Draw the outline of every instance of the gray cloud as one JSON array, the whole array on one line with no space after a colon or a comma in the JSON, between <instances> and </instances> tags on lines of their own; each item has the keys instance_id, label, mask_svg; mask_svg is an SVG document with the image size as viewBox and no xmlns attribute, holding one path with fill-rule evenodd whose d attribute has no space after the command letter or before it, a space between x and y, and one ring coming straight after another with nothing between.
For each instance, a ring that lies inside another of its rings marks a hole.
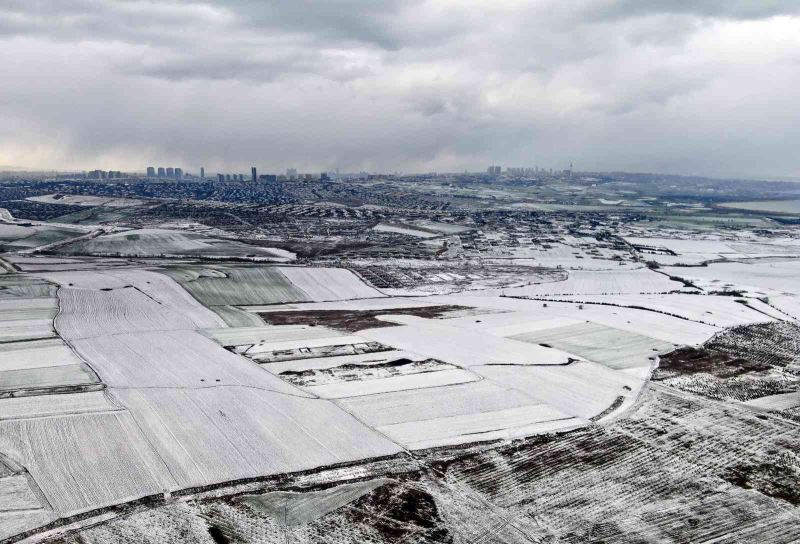
<instances>
[{"instance_id":1,"label":"gray cloud","mask_svg":"<svg viewBox=\"0 0 800 544\"><path fill-rule=\"evenodd\" d=\"M660 14L681 14L715 18L746 19L760 19L780 15L800 13L800 5L792 0L760 0L756 1L748 0L601 0L597 2L587 3L587 7L580 11L592 20L600 18L622 19L637 16Z\"/></svg>"},{"instance_id":2,"label":"gray cloud","mask_svg":"<svg viewBox=\"0 0 800 544\"><path fill-rule=\"evenodd\" d=\"M365 2L353 0L276 1L238 0L210 2L171 0L7 0L0 5L0 62L4 70L0 96L0 164L40 164L44 167L142 168L146 163L172 162L190 169L245 169L251 162L276 171L290 166L306 169L464 170L495 163L563 167L571 161L582 168L659 170L724 175L794 175L793 148L800 122L793 98L800 82L796 67L800 52L800 23L796 2L700 2L630 0L457 3L444 0Z\"/></svg>"}]
</instances>

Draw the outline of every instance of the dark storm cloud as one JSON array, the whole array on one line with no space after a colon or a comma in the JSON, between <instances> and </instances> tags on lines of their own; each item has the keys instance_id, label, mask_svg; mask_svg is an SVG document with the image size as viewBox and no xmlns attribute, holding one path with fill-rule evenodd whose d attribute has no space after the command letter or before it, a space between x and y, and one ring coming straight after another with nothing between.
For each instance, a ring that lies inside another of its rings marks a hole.
<instances>
[{"instance_id":1,"label":"dark storm cloud","mask_svg":"<svg viewBox=\"0 0 800 544\"><path fill-rule=\"evenodd\" d=\"M798 2L759 1L549 0L423 0L362 2L354 0L273 1L111 0L6 0L0 4L0 63L4 71L0 95L0 162L62 167L141 167L148 162L181 162L185 167L242 168L252 162L277 170L287 167L406 170L482 168L487 163L560 167L572 161L584 168L689 170L709 174L793 174L793 146L800 122L791 91L799 86L800 30Z\"/></svg>"}]
</instances>

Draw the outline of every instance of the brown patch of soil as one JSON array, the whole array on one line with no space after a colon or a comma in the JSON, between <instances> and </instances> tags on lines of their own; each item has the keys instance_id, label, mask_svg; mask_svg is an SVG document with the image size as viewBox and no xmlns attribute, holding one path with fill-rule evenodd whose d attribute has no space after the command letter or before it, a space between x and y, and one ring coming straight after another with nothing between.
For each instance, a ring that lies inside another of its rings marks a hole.
<instances>
[{"instance_id":1,"label":"brown patch of soil","mask_svg":"<svg viewBox=\"0 0 800 544\"><path fill-rule=\"evenodd\" d=\"M327 310L266 312L258 314L266 323L272 325L300 325L323 326L344 332L353 333L364 329L397 326L396 324L376 319L377 315L410 315L427 318L437 318L454 311L470 309L468 307L453 305L441 305L437 306L373 310Z\"/></svg>"},{"instance_id":2,"label":"brown patch of soil","mask_svg":"<svg viewBox=\"0 0 800 544\"><path fill-rule=\"evenodd\" d=\"M413 542L452 544L453 538L440 516L433 496L421 489L404 484L388 484L380 487L358 500L348 512L352 522L368 525L375 531L381 542L396 542L406 539Z\"/></svg>"},{"instance_id":3,"label":"brown patch of soil","mask_svg":"<svg viewBox=\"0 0 800 544\"><path fill-rule=\"evenodd\" d=\"M747 359L736 357L717 351L699 348L684 347L671 352L661 357L654 379L658 380L675 375L688 375L700 373L705 373L721 378L729 378L751 373L766 371L770 369L769 365L753 362Z\"/></svg>"},{"instance_id":4,"label":"brown patch of soil","mask_svg":"<svg viewBox=\"0 0 800 544\"><path fill-rule=\"evenodd\" d=\"M771 463L762 463L755 465L738 465L727 468L722 474L722 478L739 487L746 489L754 489L768 496L786 501L796 506L800 504L800 488L798 487L797 472L793 468Z\"/></svg>"}]
</instances>

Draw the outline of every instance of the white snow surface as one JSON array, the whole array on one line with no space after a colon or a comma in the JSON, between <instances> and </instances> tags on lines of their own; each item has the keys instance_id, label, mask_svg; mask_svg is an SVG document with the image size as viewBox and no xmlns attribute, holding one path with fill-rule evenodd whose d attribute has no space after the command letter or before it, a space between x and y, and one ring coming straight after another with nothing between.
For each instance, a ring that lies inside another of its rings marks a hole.
<instances>
[{"instance_id":1,"label":"white snow surface","mask_svg":"<svg viewBox=\"0 0 800 544\"><path fill-rule=\"evenodd\" d=\"M451 326L443 320L427 319L415 316L403 315L378 316L383 320L404 325L405 326L377 328L360 331L359 335L374 341L400 349L421 354L425 356L464 367L489 364L542 365L557 365L566 364L570 358L578 358L564 352L527 343L495 336L477 331L470 331Z\"/></svg>"},{"instance_id":2,"label":"white snow surface","mask_svg":"<svg viewBox=\"0 0 800 544\"><path fill-rule=\"evenodd\" d=\"M528 285L523 287L504 288L501 292L507 296L524 296L531 297L553 295L616 294L663 293L683 289L683 284L671 280L666 276L645 268L630 270L601 270L597 271L571 270L566 280ZM498 290L494 289L486 293L496 295Z\"/></svg>"}]
</instances>

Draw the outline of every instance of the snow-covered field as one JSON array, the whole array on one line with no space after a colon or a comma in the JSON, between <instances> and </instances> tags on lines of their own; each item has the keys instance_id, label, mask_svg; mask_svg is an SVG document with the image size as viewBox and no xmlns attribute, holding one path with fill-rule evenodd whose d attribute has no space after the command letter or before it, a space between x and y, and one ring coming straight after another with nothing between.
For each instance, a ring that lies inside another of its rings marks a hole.
<instances>
[{"instance_id":1,"label":"snow-covered field","mask_svg":"<svg viewBox=\"0 0 800 544\"><path fill-rule=\"evenodd\" d=\"M492 327L502 328L497 334L506 336L549 327L548 321L553 319L556 326L588 321L660 340L677 344L700 344L715 334L720 328L714 326L644 309L624 308L612 306L588 304L581 304L577 302L535 301L510 298L496 298L454 295L452 296L428 297L423 300L440 304L453 304L472 305L496 313L488 313L471 318L472 323L483 328ZM470 322L470 318L459 318L451 323L463 326Z\"/></svg>"},{"instance_id":2,"label":"snow-covered field","mask_svg":"<svg viewBox=\"0 0 800 544\"><path fill-rule=\"evenodd\" d=\"M167 269L165 272L178 282L201 303L209 307L230 305L234 306L268 304L311 300L307 294L296 287L276 268L270 267L204 267L194 268Z\"/></svg>"},{"instance_id":3,"label":"snow-covered field","mask_svg":"<svg viewBox=\"0 0 800 544\"><path fill-rule=\"evenodd\" d=\"M201 332L224 346L253 346L258 350L257 345L278 342L286 342L327 338L343 335L325 327L312 327L305 325L288 325L284 326L265 326L209 329ZM304 346L301 341L298 346Z\"/></svg>"},{"instance_id":4,"label":"snow-covered field","mask_svg":"<svg viewBox=\"0 0 800 544\"><path fill-rule=\"evenodd\" d=\"M368 329L359 333L360 336L400 349L417 353L463 367L491 364L502 365L562 365L570 362L571 354L558 350L450 326L445 321L421 318L416 316L396 315L382 318L405 326Z\"/></svg>"},{"instance_id":5,"label":"snow-covered field","mask_svg":"<svg viewBox=\"0 0 800 544\"><path fill-rule=\"evenodd\" d=\"M24 466L38 484L50 504L59 515L69 515L158 493L170 482L171 477L150 447L130 414L126 412L114 412L13 419L0 421L0 450Z\"/></svg>"},{"instance_id":6,"label":"snow-covered field","mask_svg":"<svg viewBox=\"0 0 800 544\"><path fill-rule=\"evenodd\" d=\"M503 387L488 380L435 388L403 391L342 399L338 403L387 435L409 448L416 449L462 443L477 440L500 439L537 433L535 426L557 422L558 427L583 424L584 421L574 418L538 401L519 389Z\"/></svg>"},{"instance_id":7,"label":"snow-covered field","mask_svg":"<svg viewBox=\"0 0 800 544\"><path fill-rule=\"evenodd\" d=\"M398 423L377 427L382 432L396 441L404 444L410 449L422 449L461 444L465 442L504 439L508 439L586 424L582 420L568 415L547 404L534 404L527 406L423 420Z\"/></svg>"},{"instance_id":8,"label":"snow-covered field","mask_svg":"<svg viewBox=\"0 0 800 544\"><path fill-rule=\"evenodd\" d=\"M429 388L437 388L457 384L479 381L480 377L461 369L447 369L443 370L376 379L346 381L321 385L304 387L305 390L322 398L335 398L354 397L406 390L417 390Z\"/></svg>"},{"instance_id":9,"label":"snow-covered field","mask_svg":"<svg viewBox=\"0 0 800 544\"><path fill-rule=\"evenodd\" d=\"M725 289L746 291L753 296L767 296L775 294L790 294L800 296L800 260L766 260L762 261L712 263L704 267L664 267L663 272L690 280L707 291L720 291Z\"/></svg>"},{"instance_id":10,"label":"snow-covered field","mask_svg":"<svg viewBox=\"0 0 800 544\"><path fill-rule=\"evenodd\" d=\"M381 297L385 296L375 289L367 285L349 270L337 268L314 268L282 267L277 269L296 287L308 295L309 300L316 301L324 301L358 299Z\"/></svg>"},{"instance_id":11,"label":"snow-covered field","mask_svg":"<svg viewBox=\"0 0 800 544\"><path fill-rule=\"evenodd\" d=\"M16 256L8 262L40 269L0 277L0 390L62 387L47 395L0 399L0 452L19 466L13 470L0 463L0 536L54 519L148 496L237 480L302 471L429 448L516 438L602 424L627 412L638 400L658 356L680 345L699 345L725 327L783 319L798 308L794 260L715 264L701 268L675 267L656 272L633 260L625 250L584 235L569 236L568 243L516 245L508 255L487 257L496 260L524 258L537 265L563 266L550 276L561 281L524 285L544 276L520 272L516 287L444 295L389 297L346 268L198 263L184 258L166 263L131 258L81 261L68 258ZM202 256L270 252L193 233L161 229L144 229L108 234L67 246L68 251L133 255L172 254ZM766 244L647 238L675 252L695 257L767 254L775 248ZM266 325L269 312L301 312L322 310L373 311L386 327L376 327L372 312L341 324L311 324ZM749 298L691 293L670 275L691 279L707 292L720 287L747 287ZM797 397L774 396L752 403L753 410L795 408ZM449 307L417 316L394 312L428 306ZM443 269L437 272L444 284L466 277ZM29 522L21 522L12 511L21 505L30 510ZM66 385L81 385L80 392L65 392ZM442 234L464 230L442 227Z\"/></svg>"},{"instance_id":12,"label":"snow-covered field","mask_svg":"<svg viewBox=\"0 0 800 544\"><path fill-rule=\"evenodd\" d=\"M234 241L216 239L202 234L164 229L142 229L112 233L74 243L59 249L64 254L93 254L113 256L171 256L190 255L217 257L249 257L266 261L287 262L294 260L294 255L279 249L257 247Z\"/></svg>"},{"instance_id":13,"label":"snow-covered field","mask_svg":"<svg viewBox=\"0 0 800 544\"><path fill-rule=\"evenodd\" d=\"M689 320L720 327L726 327L771 321L778 315L776 311L760 301L751 299L745 304L736 302L735 297L723 296L681 294L671 294L667 295L584 295L559 297L555 299L588 304L598 304L634 308L645 308L654 312L661 312Z\"/></svg>"},{"instance_id":14,"label":"snow-covered field","mask_svg":"<svg viewBox=\"0 0 800 544\"><path fill-rule=\"evenodd\" d=\"M125 409L113 399L110 394L104 391L93 391L89 392L28 396L0 400L0 420L55 416L62 415L117 411Z\"/></svg>"},{"instance_id":15,"label":"snow-covered field","mask_svg":"<svg viewBox=\"0 0 800 544\"><path fill-rule=\"evenodd\" d=\"M66 205L91 207L100 206L116 208L137 206L143 204L143 201L137 199L121 198L110 198L86 195L70 195L52 194L32 197L28 197L26 200L48 204L61 204Z\"/></svg>"},{"instance_id":16,"label":"snow-covered field","mask_svg":"<svg viewBox=\"0 0 800 544\"><path fill-rule=\"evenodd\" d=\"M618 369L651 365L656 355L671 351L675 348L674 344L657 340L644 336L590 322L580 323L514 335L511 338L527 342L550 345L612 368Z\"/></svg>"},{"instance_id":17,"label":"snow-covered field","mask_svg":"<svg viewBox=\"0 0 800 544\"><path fill-rule=\"evenodd\" d=\"M191 314L182 313L178 309L160 304L137 289L130 287L115 289L108 291L62 287L59 292L62 306L61 312L55 320L59 333L71 340L138 331L157 331L184 330L197 328ZM96 316L104 317L99 320Z\"/></svg>"},{"instance_id":18,"label":"snow-covered field","mask_svg":"<svg viewBox=\"0 0 800 544\"><path fill-rule=\"evenodd\" d=\"M32 298L11 297L7 298L0 298L0 342L16 341L52 337L56 335L53 329L53 320L58 310L57 301L53 298Z\"/></svg>"},{"instance_id":19,"label":"snow-covered field","mask_svg":"<svg viewBox=\"0 0 800 544\"><path fill-rule=\"evenodd\" d=\"M786 256L795 257L800 256L800 246L794 244L776 243L772 244L745 242L733 240L690 238L630 237L626 236L625 240L631 244L641 248L642 256L648 260L653 260L663 265L686 264L691 265L721 259L750 259L760 257ZM676 255L664 254L663 250L671 251Z\"/></svg>"},{"instance_id":20,"label":"snow-covered field","mask_svg":"<svg viewBox=\"0 0 800 544\"><path fill-rule=\"evenodd\" d=\"M108 388L104 398L64 395L51 404L20 404L19 399L0 400L0 451L8 452L31 472L58 513L69 514L179 488L304 469L396 453L401 448L326 400L316 399L197 332L208 327L219 331L224 324L217 316L180 291L172 280L151 272L126 271L52 275L51 279L60 283L61 312L56 321L57 329L95 370ZM27 410L26 415L2 420L2 414L18 414ZM81 472L80 478L69 479L70 469ZM47 455L36 454L42 448L49 450ZM33 366L35 356L25 360Z\"/></svg>"},{"instance_id":21,"label":"snow-covered field","mask_svg":"<svg viewBox=\"0 0 800 544\"><path fill-rule=\"evenodd\" d=\"M523 287L514 287L503 289L502 293L508 296L533 296L595 294L602 294L606 295L619 294L666 293L684 288L682 283L670 280L667 276L652 271L646 268L630 270L604 270L600 271L570 270L567 280L528 285Z\"/></svg>"},{"instance_id":22,"label":"snow-covered field","mask_svg":"<svg viewBox=\"0 0 800 544\"><path fill-rule=\"evenodd\" d=\"M438 233L416 228L412 225L385 223L380 223L373 228L376 232L383 232L400 234L422 238L432 238L442 235Z\"/></svg>"}]
</instances>

